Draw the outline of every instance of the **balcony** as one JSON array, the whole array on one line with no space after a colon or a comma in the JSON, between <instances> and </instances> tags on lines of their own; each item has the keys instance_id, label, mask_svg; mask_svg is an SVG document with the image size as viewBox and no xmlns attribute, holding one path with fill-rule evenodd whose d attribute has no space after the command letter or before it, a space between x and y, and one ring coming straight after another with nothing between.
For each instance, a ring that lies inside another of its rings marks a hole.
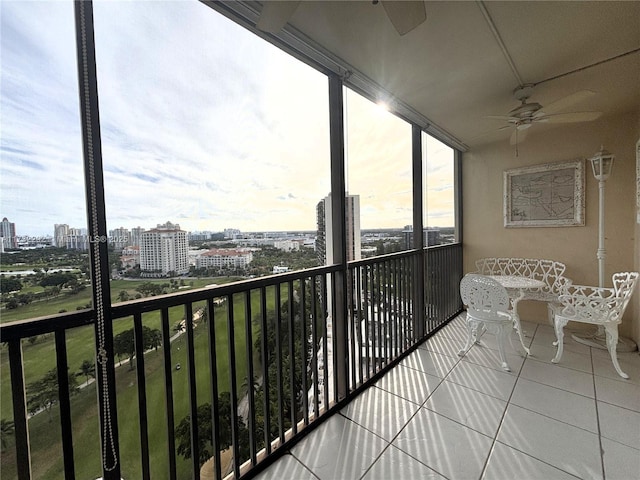
<instances>
[{"instance_id":1,"label":"balcony","mask_svg":"<svg viewBox=\"0 0 640 480\"><path fill-rule=\"evenodd\" d=\"M550 365L552 335L538 309L523 312L534 355L526 359L511 356L513 375L498 371L490 337L461 360L456 353L462 343L458 282L479 257L497 255L553 258L568 264L568 275L577 283L594 284L598 183L589 175L585 180L585 224L582 228L505 229L502 221L504 170L591 156L602 142L617 153L616 172L608 182L609 268L639 270L635 191L638 113L637 90L637 6L630 2L593 5L593 12L577 4L529 3L524 22L535 21L535 28L520 28L521 6L510 3L430 2L429 16L435 19L420 37L400 37L379 23L381 9L357 12L369 2L303 2L295 23L300 39L287 30L280 36L262 35L325 74L328 85L325 127L316 130L314 122L296 122L329 137L324 164L332 164L325 178L335 200L345 196L345 132L362 121L345 118L343 91L363 94L371 102L388 88L398 101L392 110L408 122L399 145L411 145L401 161L368 162L355 176L390 165L406 180L413 197L405 205L416 232L423 231L427 188L426 133L452 146L456 244L415 250L200 290L112 305L102 290L110 283L107 244L91 244L92 309L0 325L3 371L12 384L2 392L3 405L11 405L14 432L2 450L2 478L139 479L288 477L293 478L386 478L422 476L453 478L516 478L527 472L543 478L629 478L637 474L640 384L637 354L620 354L631 381L617 378L604 352L569 344L561 365ZM96 240L107 235L92 4L77 0L75 24L86 197L88 233ZM513 109L512 87L527 82L542 84L533 99L546 105L582 89L598 90L598 103L587 107L605 112L601 121L579 126L535 126L539 132L514 150L505 140L511 132L481 118ZM98 356L97 382L87 381L77 392L64 373L77 366L75 353L80 342ZM32 361L47 365L55 374L55 387L38 409L28 404L33 382L26 377ZM257 2L202 2L254 32ZM115 337L126 330L134 333L130 360L113 358ZM625 321L626 335L639 339L637 300ZM146 161L119 175L124 180L146 176ZM145 327L159 329L161 342L146 348ZM504 71L516 65L537 75L511 79ZM337 213L331 228L342 241L347 235ZM519 56L496 69L496 58L511 51ZM152 115L149 137L166 137ZM572 29L554 28L550 18L590 35L571 35ZM45 337L49 356L28 339ZM171 105L192 106L177 92ZM248 139L246 124L230 138ZM128 86L130 96L156 99ZM309 143L292 143L292 149L306 152ZM23 199L51 197L37 190ZM353 32L367 33L360 42L352 42ZM65 110L77 112L76 104L65 103ZM238 179L222 177L225 182L243 185ZM29 122L26 132L41 131ZM114 117L103 128L121 123ZM46 126L67 124L49 119ZM445 41L455 31L458 41Z\"/></svg>"},{"instance_id":2,"label":"balcony","mask_svg":"<svg viewBox=\"0 0 640 480\"><path fill-rule=\"evenodd\" d=\"M326 267L113 306L115 322L131 322L135 332L135 371L126 368L126 361L116 369L117 395L107 400L121 419L106 436L78 449L76 441L80 396L69 396L68 384L61 380L52 409L64 461L56 467L39 458L52 454L38 442L39 427L29 425L41 413L21 417L27 392L19 378L24 368L22 339L38 333L54 332L57 372L67 370L68 346L83 322L92 323L91 315L79 313L0 325L2 337L8 343L16 426L16 444L3 455L3 478L44 478L50 475L74 479L100 475L97 464L90 471L77 455L100 457L100 442L120 451L118 464L122 478L393 478L512 478L526 471L536 478L631 478L637 470L638 430L640 426L640 357L635 353L619 354L622 367L632 376L630 381L619 379L606 352L576 343L568 335L562 365L552 365L554 333L550 325L523 322L532 355L526 359L513 352L509 353L510 374L500 370L495 339L488 334L461 359L457 354L464 342L465 328L457 291L460 274L460 246L454 244L349 263L346 280L348 305L346 328L339 329L339 268ZM143 352L143 327L153 321L153 313L160 314L163 341L159 351ZM180 418L188 413L200 419L195 426L187 424L187 444L192 453L190 461L181 459ZM176 333L168 329L176 310L185 315L184 331ZM427 284L423 295L415 296L421 255ZM219 399L203 412L209 419L209 431L202 427L200 407L204 399ZM234 409L225 417L221 392L227 392ZM316 347L304 350L296 338ZM423 317L424 334L414 318ZM424 300L423 316L414 308ZM251 377L254 388L240 385ZM305 312L311 322L301 322L301 312ZM15 460L15 470L6 463ZM308 375L290 374L307 370Z\"/></svg>"},{"instance_id":3,"label":"balcony","mask_svg":"<svg viewBox=\"0 0 640 480\"><path fill-rule=\"evenodd\" d=\"M3 456L3 478L94 478L100 475L100 462L106 475L128 478L199 478L201 465L211 458L214 478L253 476L274 457L283 454L308 432L340 410L397 363L420 342L460 312L461 305L457 289L462 270L461 245L452 244L350 262L346 271L335 265L118 304L111 307L114 329L121 333L103 338L106 348L100 346L100 331L94 310L1 324L2 341L7 343L16 439ZM25 369L42 350L28 346L24 339L54 334L50 350L55 352L55 391L36 407L33 399L37 384L25 381ZM95 383L87 381L83 388L75 388L66 374L79 341L93 340L99 353ZM117 362L106 353L121 337L125 330L133 335L129 361ZM147 342L147 331L158 324L162 341L150 346ZM95 418L92 432L80 427L85 417ZM84 446L79 452L78 437Z\"/></svg>"}]
</instances>

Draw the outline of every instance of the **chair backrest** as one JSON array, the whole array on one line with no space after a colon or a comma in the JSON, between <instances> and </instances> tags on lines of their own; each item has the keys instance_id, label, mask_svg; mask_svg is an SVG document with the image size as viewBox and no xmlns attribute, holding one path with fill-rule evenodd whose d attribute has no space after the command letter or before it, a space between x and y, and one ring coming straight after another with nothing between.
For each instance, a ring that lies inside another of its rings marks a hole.
<instances>
[{"instance_id":1,"label":"chair backrest","mask_svg":"<svg viewBox=\"0 0 640 480\"><path fill-rule=\"evenodd\" d=\"M468 314L478 319L490 321L498 321L506 319L504 315L501 316L498 312L508 312L509 304L509 297L506 289L495 280L485 276L471 273L464 276L460 283L460 292L463 303L468 306Z\"/></svg>"},{"instance_id":2,"label":"chair backrest","mask_svg":"<svg viewBox=\"0 0 640 480\"><path fill-rule=\"evenodd\" d=\"M560 294L568 280L563 276L566 269L565 264L556 261L544 259L510 258L484 258L476 261L476 265L477 273L485 275L515 275L540 280L546 284L538 289L542 292Z\"/></svg>"},{"instance_id":3,"label":"chair backrest","mask_svg":"<svg viewBox=\"0 0 640 480\"><path fill-rule=\"evenodd\" d=\"M620 298L622 300L620 308L616 318L622 318L625 310L629 302L634 290L640 276L640 272L619 272L613 274L612 277L613 284L616 297Z\"/></svg>"}]
</instances>

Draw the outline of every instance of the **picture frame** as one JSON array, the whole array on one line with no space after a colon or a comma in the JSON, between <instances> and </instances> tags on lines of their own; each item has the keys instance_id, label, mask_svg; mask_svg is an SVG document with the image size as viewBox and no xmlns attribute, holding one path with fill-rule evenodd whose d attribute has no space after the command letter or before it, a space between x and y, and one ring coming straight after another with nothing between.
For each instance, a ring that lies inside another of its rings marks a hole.
<instances>
[{"instance_id":1,"label":"picture frame","mask_svg":"<svg viewBox=\"0 0 640 480\"><path fill-rule=\"evenodd\" d=\"M517 227L553 227L584 226L585 217L584 210L585 177L584 170L584 159L573 160L505 170L503 174L504 186L504 226L508 228Z\"/></svg>"}]
</instances>

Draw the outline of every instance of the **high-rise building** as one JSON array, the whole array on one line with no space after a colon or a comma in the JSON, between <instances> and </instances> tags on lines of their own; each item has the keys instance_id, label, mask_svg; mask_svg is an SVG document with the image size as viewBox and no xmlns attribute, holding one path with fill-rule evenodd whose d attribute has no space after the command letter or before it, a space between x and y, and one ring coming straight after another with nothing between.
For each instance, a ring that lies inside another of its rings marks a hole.
<instances>
[{"instance_id":1,"label":"high-rise building","mask_svg":"<svg viewBox=\"0 0 640 480\"><path fill-rule=\"evenodd\" d=\"M10 222L5 216L0 223L0 233L2 249L9 248L17 248L17 240L15 227L15 223Z\"/></svg>"},{"instance_id":2,"label":"high-rise building","mask_svg":"<svg viewBox=\"0 0 640 480\"><path fill-rule=\"evenodd\" d=\"M423 245L426 247L431 246L440 245L440 230L437 228L431 228L427 227L423 229ZM406 225L402 233L404 237L404 243L405 249L409 250L414 248L413 225Z\"/></svg>"},{"instance_id":3,"label":"high-rise building","mask_svg":"<svg viewBox=\"0 0 640 480\"><path fill-rule=\"evenodd\" d=\"M55 224L54 227L53 245L57 247L67 247L67 238L69 234L69 224Z\"/></svg>"},{"instance_id":4,"label":"high-rise building","mask_svg":"<svg viewBox=\"0 0 640 480\"><path fill-rule=\"evenodd\" d=\"M326 265L334 264L334 258L332 236L332 217L331 194L330 194L318 203L316 208L317 220L317 227L316 250L320 263ZM346 253L347 261L361 260L361 239L359 195L351 195L347 194L345 198L345 206L346 210L345 215Z\"/></svg>"},{"instance_id":5,"label":"high-rise building","mask_svg":"<svg viewBox=\"0 0 640 480\"><path fill-rule=\"evenodd\" d=\"M140 246L140 242L142 233L146 230L145 229L139 226L131 229L130 233L131 235L131 239L129 245L132 246Z\"/></svg>"},{"instance_id":6,"label":"high-rise building","mask_svg":"<svg viewBox=\"0 0 640 480\"><path fill-rule=\"evenodd\" d=\"M67 249L80 250L85 251L89 249L89 239L86 228L68 228L68 233L65 239L65 245Z\"/></svg>"},{"instance_id":7,"label":"high-rise building","mask_svg":"<svg viewBox=\"0 0 640 480\"><path fill-rule=\"evenodd\" d=\"M115 250L122 250L126 246L131 244L131 234L129 230L123 227L121 227L109 231L109 243L113 245Z\"/></svg>"},{"instance_id":8,"label":"high-rise building","mask_svg":"<svg viewBox=\"0 0 640 480\"><path fill-rule=\"evenodd\" d=\"M224 232L224 238L227 239L234 239L241 235L241 231L239 229L229 228L225 228L223 234Z\"/></svg>"},{"instance_id":9,"label":"high-rise building","mask_svg":"<svg viewBox=\"0 0 640 480\"><path fill-rule=\"evenodd\" d=\"M189 272L188 251L187 232L181 230L179 225L168 222L165 225L157 225L156 228L146 231L141 234L140 248L140 268L143 276L165 276L168 274L174 274L181 275Z\"/></svg>"}]
</instances>

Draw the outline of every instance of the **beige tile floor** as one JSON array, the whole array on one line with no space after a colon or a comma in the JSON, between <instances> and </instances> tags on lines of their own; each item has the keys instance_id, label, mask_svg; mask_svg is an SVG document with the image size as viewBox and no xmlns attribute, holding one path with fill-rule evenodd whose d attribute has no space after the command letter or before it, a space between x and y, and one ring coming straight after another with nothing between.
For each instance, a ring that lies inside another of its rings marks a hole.
<instances>
[{"instance_id":1,"label":"beige tile floor","mask_svg":"<svg viewBox=\"0 0 640 480\"><path fill-rule=\"evenodd\" d=\"M524 322L532 355L524 359L507 346L511 372L501 371L494 337L488 334L462 358L456 354L464 343L464 317L460 316L414 352L380 380L297 444L285 455L258 476L260 480L309 479L346 480L445 479L580 479L640 480L640 356L637 352L618 355L622 369L632 377L626 381L616 374L606 351L586 347L565 335L565 351L561 364L551 364L556 349L550 343L555 339L552 327Z\"/></svg>"}]
</instances>

